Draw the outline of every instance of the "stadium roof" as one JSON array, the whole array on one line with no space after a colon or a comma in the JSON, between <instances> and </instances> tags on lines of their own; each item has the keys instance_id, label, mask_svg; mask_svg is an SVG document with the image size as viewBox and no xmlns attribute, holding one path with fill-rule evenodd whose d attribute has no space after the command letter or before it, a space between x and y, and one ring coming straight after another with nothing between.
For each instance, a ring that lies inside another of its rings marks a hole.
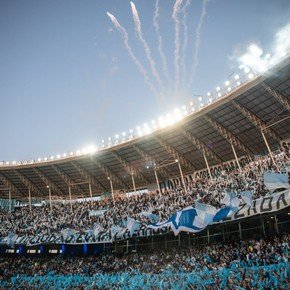
<instances>
[{"instance_id":1,"label":"stadium roof","mask_svg":"<svg viewBox=\"0 0 290 290\"><path fill-rule=\"evenodd\" d=\"M220 164L234 158L231 142L234 146L238 156L253 155L267 153L267 149L261 133L262 128L272 150L277 149L281 140L290 138L290 58L289 56L264 75L257 76L246 82L241 86L199 110L189 115L177 123L142 137L136 138L109 148L105 148L95 153L29 164L0 166L0 197L7 197L9 187L12 192L12 197L19 198L26 198L30 189L33 197L48 198L48 186L50 188L54 197L68 198L69 193L68 184L77 184L72 187L72 196L77 197L89 197L89 181L94 196L110 190L110 178L116 190L119 189L132 190L132 172L137 189L156 182L153 166L155 163L160 181L175 177L180 175L178 166L174 164L158 168L158 166L170 163L178 158L184 174L188 174L206 167L203 151L207 157L209 166Z\"/></svg>"}]
</instances>

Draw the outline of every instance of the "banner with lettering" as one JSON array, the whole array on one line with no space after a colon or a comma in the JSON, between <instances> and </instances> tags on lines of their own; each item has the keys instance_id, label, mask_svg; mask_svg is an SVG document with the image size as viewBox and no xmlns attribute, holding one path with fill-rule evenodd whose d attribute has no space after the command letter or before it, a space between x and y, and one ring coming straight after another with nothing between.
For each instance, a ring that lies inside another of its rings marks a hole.
<instances>
[{"instance_id":1,"label":"banner with lettering","mask_svg":"<svg viewBox=\"0 0 290 290\"><path fill-rule=\"evenodd\" d=\"M4 238L0 238L0 244L3 244L12 246L21 244L29 246L43 244L70 244L109 243L120 240L128 239L134 237L147 237L157 235L166 234L170 232L177 234L181 231L198 232L203 230L210 224L220 223L230 221L246 218L260 214L275 212L287 208L290 204L290 189L267 196L252 201L252 205L245 203L241 204L234 209L234 202L236 202L237 197L232 198L227 206L221 209L216 209L208 205L201 204L195 208L190 206L173 214L167 221L160 223L148 225L139 223L139 227L123 228L115 226L108 230L102 230L96 234L91 230L82 233L71 230L70 234L59 233L48 235L37 235L33 237L19 236L12 234ZM134 219L133 221L129 224L134 225Z\"/></svg>"}]
</instances>

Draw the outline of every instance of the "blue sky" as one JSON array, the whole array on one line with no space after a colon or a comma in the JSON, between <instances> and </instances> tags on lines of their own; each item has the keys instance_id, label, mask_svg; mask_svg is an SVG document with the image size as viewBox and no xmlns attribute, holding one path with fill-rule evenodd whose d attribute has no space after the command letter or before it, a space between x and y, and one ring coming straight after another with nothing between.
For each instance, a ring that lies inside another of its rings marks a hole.
<instances>
[{"instance_id":1,"label":"blue sky","mask_svg":"<svg viewBox=\"0 0 290 290\"><path fill-rule=\"evenodd\" d=\"M32 1L0 0L0 129L1 135L0 160L20 160L40 157L73 151L93 143L98 144L101 140L121 133L156 118L174 108L197 98L195 95L205 94L223 82L232 72L237 70L237 63L230 57L242 51L252 42L256 42L266 51L271 47L276 31L290 21L290 0L212 0L207 3L204 21L200 31L200 43L198 61L194 81L187 95L178 89L178 97L172 93L173 82L167 82L162 73L160 57L157 50L157 38L152 22L155 0L138 0L134 1L139 13L144 37L148 43L164 85L169 91L162 100L150 91L138 69L129 57L120 34L114 27L107 15L107 11L115 15L128 32L130 45L138 58L148 72L151 81L154 82L143 48L136 36L130 5L130 1L124 0L62 0ZM174 0L160 0L160 15L158 19L170 76L174 79L174 24L171 17ZM192 0L187 12L188 44L186 51L186 75L190 74L195 48L195 33L201 13L202 0ZM183 41L183 28L180 27L180 45Z\"/></svg>"}]
</instances>

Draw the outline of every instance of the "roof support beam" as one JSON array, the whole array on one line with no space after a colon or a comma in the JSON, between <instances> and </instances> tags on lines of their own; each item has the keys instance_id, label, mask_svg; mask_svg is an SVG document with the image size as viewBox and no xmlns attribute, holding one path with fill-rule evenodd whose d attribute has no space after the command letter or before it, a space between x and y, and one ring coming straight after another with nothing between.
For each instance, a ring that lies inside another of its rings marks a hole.
<instances>
[{"instance_id":1,"label":"roof support beam","mask_svg":"<svg viewBox=\"0 0 290 290\"><path fill-rule=\"evenodd\" d=\"M35 185L31 180L22 173L20 171L16 170L14 170L15 173L24 185L33 192L37 194L39 194L41 192L42 194L46 194L42 190Z\"/></svg>"},{"instance_id":2,"label":"roof support beam","mask_svg":"<svg viewBox=\"0 0 290 290\"><path fill-rule=\"evenodd\" d=\"M155 164L159 163L158 162L154 157L150 155L143 149L136 145L132 145L132 146L137 152L141 157L147 161L150 161L154 163ZM170 176L170 174L168 170L167 171L165 167L162 167L158 168L158 170L161 174L163 178L169 178Z\"/></svg>"},{"instance_id":3,"label":"roof support beam","mask_svg":"<svg viewBox=\"0 0 290 290\"><path fill-rule=\"evenodd\" d=\"M50 189L61 196L65 196L65 194L51 179L47 177L37 168L33 168L33 169L40 178L46 185L47 187L48 185Z\"/></svg>"},{"instance_id":4,"label":"roof support beam","mask_svg":"<svg viewBox=\"0 0 290 290\"><path fill-rule=\"evenodd\" d=\"M192 171L195 171L196 169L192 163L188 161L185 157L174 148L165 141L163 140L159 137L155 136L155 138L158 142L173 158L178 160L181 164L185 166Z\"/></svg>"},{"instance_id":5,"label":"roof support beam","mask_svg":"<svg viewBox=\"0 0 290 290\"><path fill-rule=\"evenodd\" d=\"M105 186L94 177L85 169L80 165L77 163L73 161L71 163L83 177L86 181L90 183L96 187L102 189L100 190L106 191L108 190Z\"/></svg>"},{"instance_id":6,"label":"roof support beam","mask_svg":"<svg viewBox=\"0 0 290 290\"><path fill-rule=\"evenodd\" d=\"M272 129L270 128L265 128L268 126L264 122L251 112L247 109L241 105L234 101L232 101L232 102L237 109L252 123L255 127L263 132L265 132L269 134L272 138L279 142L281 141L281 139L277 133Z\"/></svg>"},{"instance_id":7,"label":"roof support beam","mask_svg":"<svg viewBox=\"0 0 290 290\"><path fill-rule=\"evenodd\" d=\"M244 144L231 132L209 116L205 115L205 119L216 129L225 140L233 146L237 147L238 148L249 155L252 156L254 153Z\"/></svg>"},{"instance_id":8,"label":"roof support beam","mask_svg":"<svg viewBox=\"0 0 290 290\"><path fill-rule=\"evenodd\" d=\"M129 186L116 174L101 162L101 161L91 158L92 162L99 167L104 174L108 177L110 177L110 180L112 180L112 182L116 183L122 186L124 186L124 188L130 188L130 186Z\"/></svg>"},{"instance_id":9,"label":"roof support beam","mask_svg":"<svg viewBox=\"0 0 290 290\"><path fill-rule=\"evenodd\" d=\"M269 86L265 84L263 84L263 86L268 92L269 93L282 104L284 108L290 112L290 103L283 95L279 93L275 90Z\"/></svg>"},{"instance_id":10,"label":"roof support beam","mask_svg":"<svg viewBox=\"0 0 290 290\"><path fill-rule=\"evenodd\" d=\"M58 174L68 186L75 186L81 194L82 192L83 194L83 191L81 187L77 184L75 184L75 181L74 181L65 173L60 168L55 165L51 165L51 166Z\"/></svg>"},{"instance_id":11,"label":"roof support beam","mask_svg":"<svg viewBox=\"0 0 290 290\"><path fill-rule=\"evenodd\" d=\"M141 171L129 162L123 158L118 154L114 151L112 150L110 151L117 160L121 163L124 168L130 175L130 176L133 174L139 179L143 182L147 184L152 182L141 172Z\"/></svg>"},{"instance_id":12,"label":"roof support beam","mask_svg":"<svg viewBox=\"0 0 290 290\"><path fill-rule=\"evenodd\" d=\"M2 174L0 172L0 180L4 185L4 186L8 188L12 191L20 196L22 196L22 194L18 188L14 185L12 181L11 181L6 177Z\"/></svg>"},{"instance_id":13,"label":"roof support beam","mask_svg":"<svg viewBox=\"0 0 290 290\"><path fill-rule=\"evenodd\" d=\"M199 139L191 133L184 129L179 129L179 130L182 134L184 136L198 149L203 153L217 161L220 165L221 163L222 165L223 161L213 150L209 148Z\"/></svg>"}]
</instances>

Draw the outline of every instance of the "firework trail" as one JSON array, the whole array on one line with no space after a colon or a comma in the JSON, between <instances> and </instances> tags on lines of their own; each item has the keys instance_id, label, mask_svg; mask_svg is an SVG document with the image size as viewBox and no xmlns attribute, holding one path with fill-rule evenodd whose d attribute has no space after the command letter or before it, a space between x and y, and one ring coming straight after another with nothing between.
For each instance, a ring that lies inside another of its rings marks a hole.
<instances>
[{"instance_id":1,"label":"firework trail","mask_svg":"<svg viewBox=\"0 0 290 290\"><path fill-rule=\"evenodd\" d=\"M193 64L191 73L190 78L188 83L188 87L190 87L194 80L195 73L196 67L197 69L199 58L198 60L199 55L200 41L200 32L203 24L204 18L206 14L206 8L207 2L210 0L203 0L202 2L202 6L201 13L197 28L195 34L195 50Z\"/></svg>"},{"instance_id":2,"label":"firework trail","mask_svg":"<svg viewBox=\"0 0 290 290\"><path fill-rule=\"evenodd\" d=\"M191 0L187 0L185 4L182 9L183 18L182 20L182 24L184 32L183 37L182 52L181 61L182 75L182 79L184 83L186 76L186 67L185 63L186 55L186 51L188 40L188 27L186 21L187 23L187 9L190 4L191 4Z\"/></svg>"},{"instance_id":3,"label":"firework trail","mask_svg":"<svg viewBox=\"0 0 290 290\"><path fill-rule=\"evenodd\" d=\"M184 0L176 0L175 5L174 3L172 18L175 24L175 39L174 43L175 45L174 56L175 76L175 91L177 92L179 87L180 77L180 66L179 68L180 52L179 34L180 22L178 16L179 10L180 12L180 7L183 1Z\"/></svg>"},{"instance_id":4,"label":"firework trail","mask_svg":"<svg viewBox=\"0 0 290 290\"><path fill-rule=\"evenodd\" d=\"M153 18L153 24L155 31L157 35L158 41L158 51L160 55L162 63L163 72L166 78L169 80L168 67L166 57L163 51L163 41L162 37L160 33L160 27L157 20L159 16L159 0L156 0L155 5L155 10Z\"/></svg>"},{"instance_id":5,"label":"firework trail","mask_svg":"<svg viewBox=\"0 0 290 290\"><path fill-rule=\"evenodd\" d=\"M158 95L158 93L151 81L149 80L147 72L143 66L137 58L133 52L131 46L129 45L129 41L128 34L125 28L122 26L120 24L114 15L113 15L108 12L107 13L107 14L111 20L115 27L121 34L122 35L125 46L131 58L140 71L143 76L145 83L148 85L152 92Z\"/></svg>"},{"instance_id":6,"label":"firework trail","mask_svg":"<svg viewBox=\"0 0 290 290\"><path fill-rule=\"evenodd\" d=\"M150 65L151 70L153 75L161 89L162 90L163 90L163 86L161 81L160 76L156 68L155 62L154 61L151 55L151 51L148 44L147 43L143 36L141 25L141 23L138 12L134 3L133 2L129 2L131 3L132 12L135 25L135 29L137 33L137 35L144 47L146 56Z\"/></svg>"}]
</instances>

